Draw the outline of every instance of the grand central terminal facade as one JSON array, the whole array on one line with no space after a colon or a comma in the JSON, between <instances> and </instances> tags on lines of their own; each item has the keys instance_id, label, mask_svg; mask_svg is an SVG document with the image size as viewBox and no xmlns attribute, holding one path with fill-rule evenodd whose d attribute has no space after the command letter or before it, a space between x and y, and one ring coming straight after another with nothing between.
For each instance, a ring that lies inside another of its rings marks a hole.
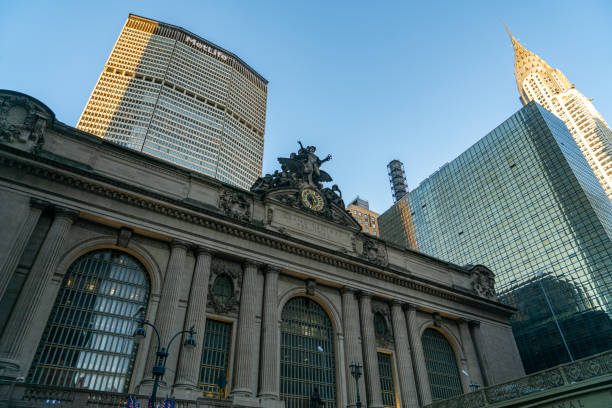
<instances>
[{"instance_id":1,"label":"grand central terminal facade","mask_svg":"<svg viewBox=\"0 0 612 408\"><path fill-rule=\"evenodd\" d=\"M492 272L482 265L460 267L395 245L365 234L345 209L339 186L324 187L332 178L321 168L330 157L320 160L311 145L279 160L279 170L260 178L249 192L104 140L56 121L51 109L28 95L0 90L0 353L0 406L42 406L54 392L72 396L79 389L100 396L149 395L153 386L152 371L156 364L157 338L150 326L139 343L133 335L144 320L156 327L163 346L178 332L194 327L195 348L181 334L169 349L158 395L173 395L181 406L214 406L219 401L228 406L301 408L309 405L315 388L326 407L355 407L358 391L350 369L352 362L364 366L358 385L362 405L373 407L417 407L525 375L508 320L516 310L497 301ZM63 406L94 406L90 403L65 402Z\"/></svg>"}]
</instances>

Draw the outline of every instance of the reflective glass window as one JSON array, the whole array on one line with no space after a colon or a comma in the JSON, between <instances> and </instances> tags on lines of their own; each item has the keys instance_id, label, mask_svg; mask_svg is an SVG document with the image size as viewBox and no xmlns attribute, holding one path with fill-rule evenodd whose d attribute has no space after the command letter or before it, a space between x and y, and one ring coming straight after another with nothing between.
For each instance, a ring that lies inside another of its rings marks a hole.
<instances>
[{"instance_id":1,"label":"reflective glass window","mask_svg":"<svg viewBox=\"0 0 612 408\"><path fill-rule=\"evenodd\" d=\"M319 393L320 397L326 408L336 408L336 390L334 342L334 332L330 319L320 305L306 297L296 297L287 302L282 312L281 339L281 358L280 389L281 399L285 401L286 408L303 408L309 406L311 396L316 388Z\"/></svg>"},{"instance_id":2,"label":"reflective glass window","mask_svg":"<svg viewBox=\"0 0 612 408\"><path fill-rule=\"evenodd\" d=\"M114 250L105 249L91 252L77 259L69 268L65 275L33 362L28 378L29 383L118 392L127 392L137 347L132 337L136 324L132 316L141 308L146 307L149 293L150 283L145 269L137 259L127 254Z\"/></svg>"}]
</instances>

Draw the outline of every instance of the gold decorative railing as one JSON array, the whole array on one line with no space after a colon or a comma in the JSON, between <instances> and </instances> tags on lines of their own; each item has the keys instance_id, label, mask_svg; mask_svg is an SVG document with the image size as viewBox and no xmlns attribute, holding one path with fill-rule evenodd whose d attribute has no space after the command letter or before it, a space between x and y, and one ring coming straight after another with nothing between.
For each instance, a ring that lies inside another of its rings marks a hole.
<instances>
[{"instance_id":1,"label":"gold decorative railing","mask_svg":"<svg viewBox=\"0 0 612 408\"><path fill-rule=\"evenodd\" d=\"M530 395L577 383L601 376L612 374L612 350L589 357L542 371L508 382L488 387L453 398L434 402L425 408L477 408L486 407Z\"/></svg>"}]
</instances>

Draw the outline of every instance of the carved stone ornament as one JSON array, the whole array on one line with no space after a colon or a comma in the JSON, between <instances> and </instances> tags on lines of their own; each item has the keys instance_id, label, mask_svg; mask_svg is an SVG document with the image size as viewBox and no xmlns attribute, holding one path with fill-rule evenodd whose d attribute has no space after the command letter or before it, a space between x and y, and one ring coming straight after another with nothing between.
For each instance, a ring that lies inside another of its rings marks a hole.
<instances>
[{"instance_id":1,"label":"carved stone ornament","mask_svg":"<svg viewBox=\"0 0 612 408\"><path fill-rule=\"evenodd\" d=\"M381 266L385 266L388 264L388 260L386 248L384 242L380 241L370 238L363 234L361 240L355 240L354 245L354 251L358 253L361 257L373 263L377 264Z\"/></svg>"},{"instance_id":2,"label":"carved stone ornament","mask_svg":"<svg viewBox=\"0 0 612 408\"><path fill-rule=\"evenodd\" d=\"M241 286L242 288L242 267L239 263L217 258L213 258L211 266L211 275L209 280L208 299L208 306L212 307L216 313L222 314L233 313L238 313L239 309ZM219 277L226 278L232 283L231 294L222 300L214 290L215 282Z\"/></svg>"},{"instance_id":3,"label":"carved stone ornament","mask_svg":"<svg viewBox=\"0 0 612 408\"><path fill-rule=\"evenodd\" d=\"M291 153L288 158L277 158L281 166L281 171L277 170L272 174L267 174L256 181L252 187L251 191L286 205L308 212L313 215L319 216L336 223L353 228L356 232L360 230L360 226L346 210L341 191L337 185L330 187L324 187L322 183L332 181L331 176L320 168L323 164L331 159L331 154L321 160L315 153L317 147L311 146L304 147L299 141L300 148L297 153Z\"/></svg>"},{"instance_id":4,"label":"carved stone ornament","mask_svg":"<svg viewBox=\"0 0 612 408\"><path fill-rule=\"evenodd\" d=\"M391 321L390 311L388 305L382 302L372 301L372 310L375 328L375 335L377 343L380 347L388 348L393 346L394 342L392 326ZM380 319L381 317L384 322L385 330L381 330L376 327L377 323L382 323Z\"/></svg>"},{"instance_id":5,"label":"carved stone ornament","mask_svg":"<svg viewBox=\"0 0 612 408\"><path fill-rule=\"evenodd\" d=\"M466 265L465 268L469 270L471 274L472 289L476 292L476 294L482 297L495 300L497 297L494 286L495 284L495 280L493 272L484 266L480 265L472 266L474 265Z\"/></svg>"},{"instance_id":6,"label":"carved stone ornament","mask_svg":"<svg viewBox=\"0 0 612 408\"><path fill-rule=\"evenodd\" d=\"M47 108L30 97L21 94L5 92L0 92L0 142L15 148L33 153L38 154L44 144L44 134L47 127L53 118L53 113Z\"/></svg>"},{"instance_id":7,"label":"carved stone ornament","mask_svg":"<svg viewBox=\"0 0 612 408\"><path fill-rule=\"evenodd\" d=\"M315 280L313 279L307 279L306 282L306 293L311 296L314 296L317 284Z\"/></svg>"},{"instance_id":8,"label":"carved stone ornament","mask_svg":"<svg viewBox=\"0 0 612 408\"><path fill-rule=\"evenodd\" d=\"M249 222L251 218L251 204L249 199L245 195L230 189L223 189L220 195L219 202L219 207L224 213L224 214L244 222Z\"/></svg>"}]
</instances>

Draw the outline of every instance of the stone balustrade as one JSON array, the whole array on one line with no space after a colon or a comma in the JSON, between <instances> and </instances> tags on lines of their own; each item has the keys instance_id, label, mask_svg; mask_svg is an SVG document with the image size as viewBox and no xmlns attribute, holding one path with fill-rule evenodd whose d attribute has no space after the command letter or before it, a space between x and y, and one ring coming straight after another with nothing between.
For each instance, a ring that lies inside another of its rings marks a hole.
<instances>
[{"instance_id":1,"label":"stone balustrade","mask_svg":"<svg viewBox=\"0 0 612 408\"><path fill-rule=\"evenodd\" d=\"M540 399L556 398L565 393L566 389L570 389L575 396L575 388L583 388L580 383L586 383L597 378L606 379L608 384L612 375L612 350L569 363L545 370L508 382L488 387L453 398L434 402L424 408L467 408L496 407L519 407L526 403L526 397L532 397ZM584 394L589 394L587 388Z\"/></svg>"},{"instance_id":2,"label":"stone balustrade","mask_svg":"<svg viewBox=\"0 0 612 408\"><path fill-rule=\"evenodd\" d=\"M18 408L52 407L65 408L87 408L125 407L130 394L95 391L83 389L66 388L17 383L12 387L8 406ZM222 408L231 407L231 401L224 399L201 398L194 400L184 400L176 399L174 408ZM135 395L136 400L140 402L142 408L147 408L148 396L144 395ZM157 404L161 407L165 397L157 398Z\"/></svg>"}]
</instances>

